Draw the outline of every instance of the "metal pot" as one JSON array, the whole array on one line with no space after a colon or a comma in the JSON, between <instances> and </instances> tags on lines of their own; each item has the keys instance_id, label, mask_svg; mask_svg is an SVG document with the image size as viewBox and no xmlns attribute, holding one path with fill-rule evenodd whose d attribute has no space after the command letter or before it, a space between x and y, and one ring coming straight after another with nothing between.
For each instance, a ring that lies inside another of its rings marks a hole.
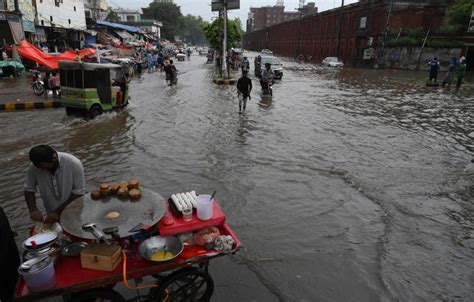
<instances>
[{"instance_id":1,"label":"metal pot","mask_svg":"<svg viewBox=\"0 0 474 302\"><path fill-rule=\"evenodd\" d=\"M168 261L177 257L182 252L184 247L181 241L176 237L168 237L154 236L142 242L139 248L140 253L143 258L155 262L163 262ZM161 258L154 257L154 255L159 254L160 252L168 255L168 256ZM172 254L170 257L168 253Z\"/></svg>"},{"instance_id":2,"label":"metal pot","mask_svg":"<svg viewBox=\"0 0 474 302\"><path fill-rule=\"evenodd\" d=\"M18 268L18 272L22 275L28 289L33 292L38 291L49 289L54 287L56 283L55 273L54 266L54 262L52 258L48 256L43 256L45 257L40 257L31 259L26 261Z\"/></svg>"}]
</instances>

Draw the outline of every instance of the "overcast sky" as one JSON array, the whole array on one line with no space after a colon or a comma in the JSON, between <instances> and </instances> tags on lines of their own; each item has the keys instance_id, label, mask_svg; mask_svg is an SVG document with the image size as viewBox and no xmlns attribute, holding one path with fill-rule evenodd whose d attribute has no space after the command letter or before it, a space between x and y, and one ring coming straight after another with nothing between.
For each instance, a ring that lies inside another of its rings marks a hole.
<instances>
[{"instance_id":1,"label":"overcast sky","mask_svg":"<svg viewBox=\"0 0 474 302\"><path fill-rule=\"evenodd\" d=\"M213 17L217 16L217 13L213 13L210 6L211 0L174 0L174 2L181 7L181 11L184 15L189 14L201 16L204 20L209 20ZM229 11L229 18L234 18L239 17L244 25L246 21L250 6L255 7L274 5L276 4L276 0L240 0L240 9ZM136 9L143 7L147 7L151 0L108 0L109 5L113 7L131 8ZM305 3L311 2L315 2L320 12L321 11L328 10L341 5L341 0L322 0L316 1L306 0ZM285 11L295 11L299 4L299 0L285 0L284 3L285 7ZM357 2L357 0L346 0L345 4Z\"/></svg>"}]
</instances>

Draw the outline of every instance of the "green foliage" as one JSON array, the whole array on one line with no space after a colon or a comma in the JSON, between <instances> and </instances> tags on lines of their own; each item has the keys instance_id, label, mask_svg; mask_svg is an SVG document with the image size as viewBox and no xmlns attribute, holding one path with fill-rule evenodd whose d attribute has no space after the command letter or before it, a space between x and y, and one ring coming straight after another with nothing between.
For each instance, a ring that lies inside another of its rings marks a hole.
<instances>
[{"instance_id":1,"label":"green foliage","mask_svg":"<svg viewBox=\"0 0 474 302\"><path fill-rule=\"evenodd\" d=\"M199 16L198 17L188 14L182 18L182 27L180 31L181 36L187 43L191 43L193 45L201 45L206 44L206 38L202 30L202 27L204 23L203 19Z\"/></svg>"},{"instance_id":2,"label":"green foliage","mask_svg":"<svg viewBox=\"0 0 474 302\"><path fill-rule=\"evenodd\" d=\"M203 25L203 31L205 36L209 42L211 47L217 49L222 50L223 38L223 25L224 23L223 18L218 18L211 23L207 23ZM241 41L242 37L242 32L240 20L228 20L227 29L227 44L228 48L232 48L237 46L237 44Z\"/></svg>"},{"instance_id":3,"label":"green foliage","mask_svg":"<svg viewBox=\"0 0 474 302\"><path fill-rule=\"evenodd\" d=\"M452 6L449 11L449 25L457 26L458 30L465 31L467 30L473 8L473 0L455 0Z\"/></svg>"},{"instance_id":4,"label":"green foliage","mask_svg":"<svg viewBox=\"0 0 474 302\"><path fill-rule=\"evenodd\" d=\"M460 42L456 40L448 39L442 38L444 39L428 39L426 45L426 47L435 48L459 48L463 46L464 45Z\"/></svg>"},{"instance_id":5,"label":"green foliage","mask_svg":"<svg viewBox=\"0 0 474 302\"><path fill-rule=\"evenodd\" d=\"M458 25L454 25L448 24L446 25L444 25L439 28L438 32L444 34L456 34L462 31Z\"/></svg>"},{"instance_id":6,"label":"green foliage","mask_svg":"<svg viewBox=\"0 0 474 302\"><path fill-rule=\"evenodd\" d=\"M120 20L120 19L117 14L113 9L109 7L108 14L106 18L107 21L112 22L119 22Z\"/></svg>"},{"instance_id":7,"label":"green foliage","mask_svg":"<svg viewBox=\"0 0 474 302\"><path fill-rule=\"evenodd\" d=\"M416 39L408 36L404 36L397 39L394 38L387 41L387 46L392 47L421 47L421 44L423 44Z\"/></svg>"},{"instance_id":8,"label":"green foliage","mask_svg":"<svg viewBox=\"0 0 474 302\"><path fill-rule=\"evenodd\" d=\"M411 28L406 30L407 32L407 36L418 41L423 40L426 34L426 30L422 28Z\"/></svg>"},{"instance_id":9,"label":"green foliage","mask_svg":"<svg viewBox=\"0 0 474 302\"><path fill-rule=\"evenodd\" d=\"M151 2L148 8L143 8L143 18L150 19L154 19L162 22L163 26L161 30L161 34L163 38L171 40L176 36L180 35L180 30L182 27L182 14L179 6L173 3L169 2Z\"/></svg>"}]
</instances>

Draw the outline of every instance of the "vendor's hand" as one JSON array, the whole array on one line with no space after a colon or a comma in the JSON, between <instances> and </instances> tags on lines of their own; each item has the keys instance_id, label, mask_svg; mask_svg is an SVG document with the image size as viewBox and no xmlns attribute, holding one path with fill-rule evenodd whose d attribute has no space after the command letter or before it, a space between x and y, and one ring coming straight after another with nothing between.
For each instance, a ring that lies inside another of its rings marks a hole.
<instances>
[{"instance_id":1,"label":"vendor's hand","mask_svg":"<svg viewBox=\"0 0 474 302\"><path fill-rule=\"evenodd\" d=\"M59 221L59 215L57 213L53 212L49 213L46 217L44 221L45 223L46 224L52 224Z\"/></svg>"},{"instance_id":2,"label":"vendor's hand","mask_svg":"<svg viewBox=\"0 0 474 302\"><path fill-rule=\"evenodd\" d=\"M45 221L43 220L43 216L40 211L36 210L37 211L33 211L30 215L30 218L34 221L41 222Z\"/></svg>"}]
</instances>

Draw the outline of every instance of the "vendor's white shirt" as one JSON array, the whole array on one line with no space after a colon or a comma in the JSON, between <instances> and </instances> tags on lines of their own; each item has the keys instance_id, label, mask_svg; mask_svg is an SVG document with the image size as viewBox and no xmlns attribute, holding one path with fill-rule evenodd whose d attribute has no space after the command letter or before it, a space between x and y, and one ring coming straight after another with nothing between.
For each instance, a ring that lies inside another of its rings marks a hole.
<instances>
[{"instance_id":1,"label":"vendor's white shirt","mask_svg":"<svg viewBox=\"0 0 474 302\"><path fill-rule=\"evenodd\" d=\"M38 168L33 164L30 164L25 183L25 191L30 192L37 192L36 187L38 187L45 207L48 213L55 210L66 201L67 201L71 194L82 195L85 193L85 179L83 166L80 160L74 156L63 152L58 152L59 166L53 175L50 171L45 171Z\"/></svg>"}]
</instances>

